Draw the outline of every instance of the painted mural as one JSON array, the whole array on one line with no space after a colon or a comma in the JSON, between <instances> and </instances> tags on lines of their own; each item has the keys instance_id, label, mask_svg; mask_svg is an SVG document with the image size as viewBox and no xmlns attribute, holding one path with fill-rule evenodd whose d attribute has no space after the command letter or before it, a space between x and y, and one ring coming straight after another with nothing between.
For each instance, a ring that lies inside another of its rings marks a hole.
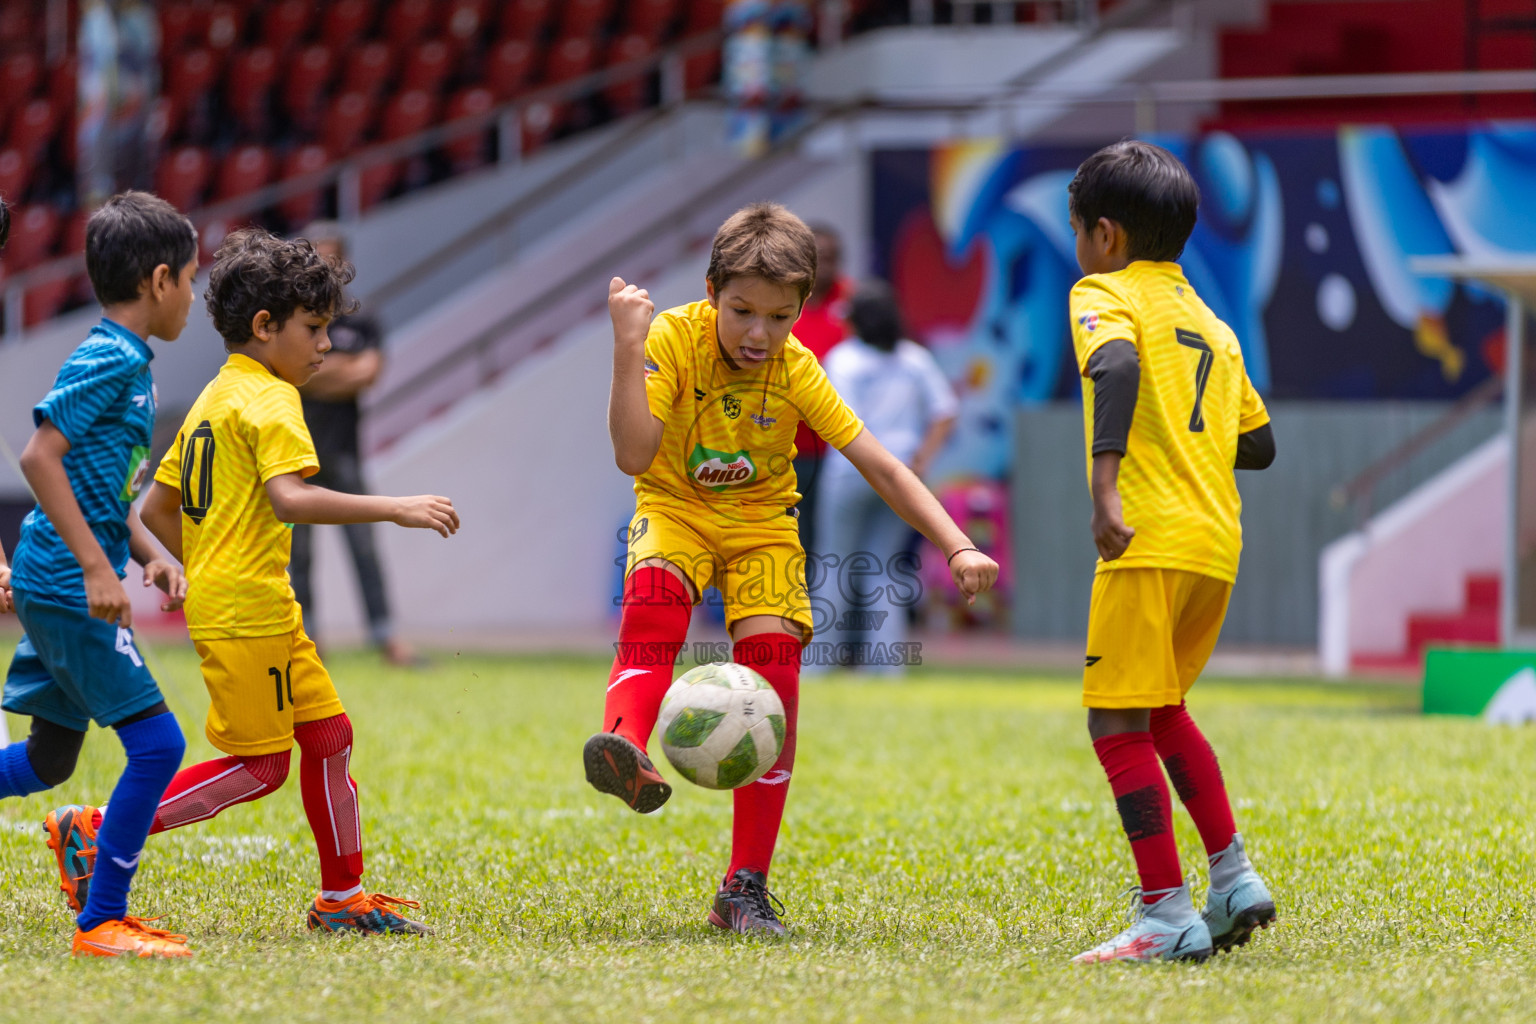
<instances>
[{"instance_id":1,"label":"painted mural","mask_svg":"<svg viewBox=\"0 0 1536 1024\"><path fill-rule=\"evenodd\" d=\"M1457 254L1479 256L1536 255L1536 124L1509 123L1409 132L1383 126L1350 126L1328 134L1154 136L1188 163L1202 191L1201 217L1181 262L1200 295L1240 336L1250 377L1270 400L1446 399L1458 396L1501 368L1503 303L1484 288L1417 276L1409 266L1414 257ZM914 336L929 346L962 395L961 422L934 479L951 509L1005 528L1012 411L1021 404L1080 399L1066 315L1068 291L1079 276L1068 219L1066 184L1091 147L1014 147L999 141L971 141L932 150L881 152L873 157L874 271L894 283ZM941 593L948 581L936 572L930 582Z\"/></svg>"}]
</instances>

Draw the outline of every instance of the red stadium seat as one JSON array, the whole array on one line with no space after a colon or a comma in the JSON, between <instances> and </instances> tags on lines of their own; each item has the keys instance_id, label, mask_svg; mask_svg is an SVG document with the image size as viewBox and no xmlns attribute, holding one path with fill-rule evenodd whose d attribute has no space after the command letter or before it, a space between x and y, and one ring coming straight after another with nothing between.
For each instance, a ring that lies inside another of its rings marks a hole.
<instances>
[{"instance_id":1,"label":"red stadium seat","mask_svg":"<svg viewBox=\"0 0 1536 1024\"><path fill-rule=\"evenodd\" d=\"M551 52L545 73L545 81L552 84L572 80L588 73L592 70L594 61L594 46L589 38L567 38L558 42Z\"/></svg>"},{"instance_id":2,"label":"red stadium seat","mask_svg":"<svg viewBox=\"0 0 1536 1024\"><path fill-rule=\"evenodd\" d=\"M161 3L158 10L161 37L159 50L163 54L178 54L190 47L201 46L207 23L205 12L199 10L198 5L186 2Z\"/></svg>"},{"instance_id":3,"label":"red stadium seat","mask_svg":"<svg viewBox=\"0 0 1536 1024\"><path fill-rule=\"evenodd\" d=\"M437 10L434 0L394 0L385 12L382 25L382 34L397 47L403 49L417 44L435 34Z\"/></svg>"},{"instance_id":4,"label":"red stadium seat","mask_svg":"<svg viewBox=\"0 0 1536 1024\"><path fill-rule=\"evenodd\" d=\"M260 145L246 145L233 150L220 166L213 199L217 201L249 193L271 182L275 172L275 161L270 151Z\"/></svg>"},{"instance_id":5,"label":"red stadium seat","mask_svg":"<svg viewBox=\"0 0 1536 1024\"><path fill-rule=\"evenodd\" d=\"M452 70L452 55L447 44L439 40L430 40L411 47L405 60L401 80L401 91L419 90L434 93L439 91Z\"/></svg>"},{"instance_id":6,"label":"red stadium seat","mask_svg":"<svg viewBox=\"0 0 1536 1024\"><path fill-rule=\"evenodd\" d=\"M0 150L0 197L12 205L17 205L24 196L30 181L33 165L31 161L26 160L19 150L12 148Z\"/></svg>"},{"instance_id":7,"label":"red stadium seat","mask_svg":"<svg viewBox=\"0 0 1536 1024\"><path fill-rule=\"evenodd\" d=\"M422 131L430 125L436 113L437 103L430 94L419 90L410 90L398 94L386 105L381 121L381 139L386 140L400 139ZM405 168L404 161L373 165L363 170L360 184L361 204L365 209L387 197L397 184Z\"/></svg>"},{"instance_id":8,"label":"red stadium seat","mask_svg":"<svg viewBox=\"0 0 1536 1024\"><path fill-rule=\"evenodd\" d=\"M318 107L331 77L333 65L331 49L323 45L312 45L305 48L287 65L284 86L284 105L294 121L307 130L311 130L318 117Z\"/></svg>"},{"instance_id":9,"label":"red stadium seat","mask_svg":"<svg viewBox=\"0 0 1536 1024\"><path fill-rule=\"evenodd\" d=\"M277 53L268 46L260 46L236 54L229 63L230 70L226 83L226 94L228 102L244 130L253 135L264 135L267 125L269 97L278 72Z\"/></svg>"},{"instance_id":10,"label":"red stadium seat","mask_svg":"<svg viewBox=\"0 0 1536 1024\"><path fill-rule=\"evenodd\" d=\"M54 317L68 300L76 282L66 277L36 285L26 290L23 311L23 326L29 328L42 323Z\"/></svg>"},{"instance_id":11,"label":"red stadium seat","mask_svg":"<svg viewBox=\"0 0 1536 1024\"><path fill-rule=\"evenodd\" d=\"M456 170L463 171L485 164L489 129L453 139L446 146L446 150ZM489 89L476 87L461 91L453 96L448 105L445 119L450 122L469 115L485 113L493 109L497 102Z\"/></svg>"},{"instance_id":12,"label":"red stadium seat","mask_svg":"<svg viewBox=\"0 0 1536 1024\"><path fill-rule=\"evenodd\" d=\"M593 36L600 33L612 14L613 6L612 0L563 0L561 21L558 30L558 35L566 37L578 37Z\"/></svg>"},{"instance_id":13,"label":"red stadium seat","mask_svg":"<svg viewBox=\"0 0 1536 1024\"><path fill-rule=\"evenodd\" d=\"M6 111L20 106L34 94L42 78L42 66L37 57L29 53L23 53L10 56L0 67L0 116Z\"/></svg>"},{"instance_id":14,"label":"red stadium seat","mask_svg":"<svg viewBox=\"0 0 1536 1024\"><path fill-rule=\"evenodd\" d=\"M703 88L717 81L721 71L721 56L717 49L696 54L686 59L684 72L685 88L690 93Z\"/></svg>"},{"instance_id":15,"label":"red stadium seat","mask_svg":"<svg viewBox=\"0 0 1536 1024\"><path fill-rule=\"evenodd\" d=\"M309 145L292 150L285 159L282 168L282 179L287 179L319 171L328 165L329 157L324 147L317 145ZM287 198L279 203L279 210L292 226L299 226L317 217L321 209L322 191L318 189Z\"/></svg>"},{"instance_id":16,"label":"red stadium seat","mask_svg":"<svg viewBox=\"0 0 1536 1024\"><path fill-rule=\"evenodd\" d=\"M374 19L374 6L371 0L335 0L324 5L324 13L321 30L321 42L339 52L352 45L366 34Z\"/></svg>"},{"instance_id":17,"label":"red stadium seat","mask_svg":"<svg viewBox=\"0 0 1536 1024\"><path fill-rule=\"evenodd\" d=\"M212 4L208 11L208 23L205 38L207 47L222 53L240 44L243 39L247 12L242 6L232 3L222 2Z\"/></svg>"},{"instance_id":18,"label":"red stadium seat","mask_svg":"<svg viewBox=\"0 0 1536 1024\"><path fill-rule=\"evenodd\" d=\"M91 210L78 209L65 220L60 242L60 251L64 254L83 253L86 247L86 229Z\"/></svg>"},{"instance_id":19,"label":"red stadium seat","mask_svg":"<svg viewBox=\"0 0 1536 1024\"><path fill-rule=\"evenodd\" d=\"M375 100L371 94L360 92L346 92L335 98L328 107L322 120L321 139L327 151L339 158L344 158L361 145L370 128L375 116Z\"/></svg>"},{"instance_id":20,"label":"red stadium seat","mask_svg":"<svg viewBox=\"0 0 1536 1024\"><path fill-rule=\"evenodd\" d=\"M202 196L206 188L210 172L210 161L207 152L199 147L187 146L175 150L162 158L157 171L156 191L161 197L183 212L195 209L201 205Z\"/></svg>"},{"instance_id":21,"label":"red stadium seat","mask_svg":"<svg viewBox=\"0 0 1536 1024\"><path fill-rule=\"evenodd\" d=\"M456 53L462 53L471 47L479 37L488 20L488 5L486 0L451 0L443 20L445 40Z\"/></svg>"},{"instance_id":22,"label":"red stadium seat","mask_svg":"<svg viewBox=\"0 0 1536 1024\"><path fill-rule=\"evenodd\" d=\"M605 90L604 95L615 114L623 115L635 112L643 105L649 76L642 75L628 80L616 83ZM642 34L634 33L615 40L609 48L607 64L611 66L644 57L653 52L655 48L651 39Z\"/></svg>"},{"instance_id":23,"label":"red stadium seat","mask_svg":"<svg viewBox=\"0 0 1536 1024\"><path fill-rule=\"evenodd\" d=\"M77 103L78 83L78 58L71 55L48 71L48 96L53 103L56 110L72 110Z\"/></svg>"},{"instance_id":24,"label":"red stadium seat","mask_svg":"<svg viewBox=\"0 0 1536 1024\"><path fill-rule=\"evenodd\" d=\"M625 25L629 33L641 35L653 43L657 43L667 36L678 13L678 0L629 0L626 6Z\"/></svg>"},{"instance_id":25,"label":"red stadium seat","mask_svg":"<svg viewBox=\"0 0 1536 1024\"><path fill-rule=\"evenodd\" d=\"M54 136L57 126L57 121L52 103L45 99L37 99L29 102L14 114L10 127L8 142L10 147L20 151L26 160L35 161L40 159Z\"/></svg>"},{"instance_id":26,"label":"red stadium seat","mask_svg":"<svg viewBox=\"0 0 1536 1024\"><path fill-rule=\"evenodd\" d=\"M525 88L531 79L533 72L533 48L529 42L519 39L508 39L497 44L491 51L487 58L484 82L499 102L510 100Z\"/></svg>"},{"instance_id":27,"label":"red stadium seat","mask_svg":"<svg viewBox=\"0 0 1536 1024\"><path fill-rule=\"evenodd\" d=\"M370 41L350 51L340 87L345 91L362 93L374 97L383 91L394 70L394 58L392 49L388 44L380 41Z\"/></svg>"},{"instance_id":28,"label":"red stadium seat","mask_svg":"<svg viewBox=\"0 0 1536 1024\"><path fill-rule=\"evenodd\" d=\"M22 3L0 4L0 48L21 50L35 47L37 29L32 18L31 5Z\"/></svg>"},{"instance_id":29,"label":"red stadium seat","mask_svg":"<svg viewBox=\"0 0 1536 1024\"><path fill-rule=\"evenodd\" d=\"M723 22L725 8L731 0L688 0L689 6L685 30L688 35L720 28Z\"/></svg>"},{"instance_id":30,"label":"red stadium seat","mask_svg":"<svg viewBox=\"0 0 1536 1024\"><path fill-rule=\"evenodd\" d=\"M177 53L170 58L166 74L165 93L173 99L184 110L194 102L205 97L213 86L218 74L218 67L211 52L206 49L194 49L181 53Z\"/></svg>"},{"instance_id":31,"label":"red stadium seat","mask_svg":"<svg viewBox=\"0 0 1536 1024\"><path fill-rule=\"evenodd\" d=\"M535 42L541 40L548 25L553 5L551 0L511 0L503 5L500 23L500 33L503 38Z\"/></svg>"},{"instance_id":32,"label":"red stadium seat","mask_svg":"<svg viewBox=\"0 0 1536 1024\"><path fill-rule=\"evenodd\" d=\"M305 0L282 0L265 8L262 25L262 39L265 45L279 52L284 52L301 42L308 32L311 24L314 6Z\"/></svg>"},{"instance_id":33,"label":"red stadium seat","mask_svg":"<svg viewBox=\"0 0 1536 1024\"><path fill-rule=\"evenodd\" d=\"M19 208L13 214L9 244L5 252L4 267L8 272L15 273L43 262L53 254L59 227L59 215L50 205L37 204Z\"/></svg>"}]
</instances>

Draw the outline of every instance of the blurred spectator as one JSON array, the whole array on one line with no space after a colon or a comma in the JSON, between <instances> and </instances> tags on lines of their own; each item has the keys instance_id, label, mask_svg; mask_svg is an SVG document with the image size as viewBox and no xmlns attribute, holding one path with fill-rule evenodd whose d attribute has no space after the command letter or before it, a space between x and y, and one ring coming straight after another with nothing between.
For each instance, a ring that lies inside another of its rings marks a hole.
<instances>
[{"instance_id":1,"label":"blurred spectator","mask_svg":"<svg viewBox=\"0 0 1536 1024\"><path fill-rule=\"evenodd\" d=\"M375 383L383 367L382 330L375 319L361 311L335 318L328 327L332 347L321 368L301 391L304 413L320 462L320 471L309 481L345 493L368 493L362 477L359 444L359 397ZM390 664L415 665L415 656L394 634L384 580L370 524L351 524L343 527L354 564L367 616L371 641ZM314 527L302 523L294 526L290 572L294 592L306 618L312 623L313 593L311 578ZM346 258L345 237L339 225L320 221L302 232L323 256L335 259Z\"/></svg>"},{"instance_id":2,"label":"blurred spectator","mask_svg":"<svg viewBox=\"0 0 1536 1024\"><path fill-rule=\"evenodd\" d=\"M882 672L900 672L902 665L881 655L906 639L908 611L920 596L916 557L909 549L914 530L890 509L841 453L827 453L819 498L820 554L838 559L818 595L830 601L836 611L831 628L816 638L834 645L853 644L854 662ZM830 381L874 436L922 478L954 428L958 399L932 355L922 346L906 338L892 289L880 280L862 285L849 304L848 320L854 336L834 347L823 362Z\"/></svg>"},{"instance_id":3,"label":"blurred spectator","mask_svg":"<svg viewBox=\"0 0 1536 1024\"><path fill-rule=\"evenodd\" d=\"M794 336L821 361L848 333L844 320L851 284L842 275L841 239L836 229L826 224L812 224L812 230L816 239L818 263L815 284L793 329ZM796 438L797 456L794 463L801 498L799 523L802 546L808 551L817 551L817 515L816 511L819 469L827 446L803 420L798 426Z\"/></svg>"}]
</instances>

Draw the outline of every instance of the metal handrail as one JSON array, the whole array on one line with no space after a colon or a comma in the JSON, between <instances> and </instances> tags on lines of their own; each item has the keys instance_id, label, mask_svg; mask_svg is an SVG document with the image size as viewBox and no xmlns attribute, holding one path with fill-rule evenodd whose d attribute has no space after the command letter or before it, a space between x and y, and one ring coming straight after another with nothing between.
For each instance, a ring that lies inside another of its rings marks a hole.
<instances>
[{"instance_id":1,"label":"metal handrail","mask_svg":"<svg viewBox=\"0 0 1536 1024\"><path fill-rule=\"evenodd\" d=\"M480 134L495 125L500 130L503 162L509 162L516 155L506 141L515 137L524 112L533 107L568 102L661 71L661 108L673 107L686 98L683 64L690 57L719 48L724 34L718 29L693 35L659 52L628 60L569 81L541 87L483 112L470 114L393 141L373 144L320 170L285 179L241 195L187 213L198 228L250 215L288 199L336 185L342 220L356 219L362 172L370 167L423 154L460 138ZM13 338L21 333L23 295L32 288L81 275L85 270L84 253L76 253L54 259L4 279L5 337Z\"/></svg>"},{"instance_id":2,"label":"metal handrail","mask_svg":"<svg viewBox=\"0 0 1536 1024\"><path fill-rule=\"evenodd\" d=\"M1409 436L1348 480L1335 486L1329 495L1333 508L1342 509L1354 503L1356 529L1363 527L1372 514L1375 490L1388 475L1404 466L1428 447L1480 410L1498 401L1504 391L1504 376L1495 373L1467 392L1440 416Z\"/></svg>"}]
</instances>

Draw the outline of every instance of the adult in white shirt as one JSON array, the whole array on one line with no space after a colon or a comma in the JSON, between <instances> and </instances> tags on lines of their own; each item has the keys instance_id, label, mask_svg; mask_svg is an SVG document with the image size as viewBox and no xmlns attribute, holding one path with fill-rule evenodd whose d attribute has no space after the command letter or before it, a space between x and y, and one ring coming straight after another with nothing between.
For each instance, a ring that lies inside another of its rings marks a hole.
<instances>
[{"instance_id":1,"label":"adult in white shirt","mask_svg":"<svg viewBox=\"0 0 1536 1024\"><path fill-rule=\"evenodd\" d=\"M822 565L814 573L812 597L828 602L835 611L830 628L819 632L820 647L812 660L822 666L832 662L894 673L902 671L905 640L908 610L921 596L916 557L909 550L914 531L887 506L847 459L830 450L823 465L817 527ZM847 320L853 336L833 347L824 360L824 368L833 386L885 446L922 478L954 427L959 400L933 357L923 346L905 338L899 310L890 287L880 280L863 283L850 302Z\"/></svg>"}]
</instances>

